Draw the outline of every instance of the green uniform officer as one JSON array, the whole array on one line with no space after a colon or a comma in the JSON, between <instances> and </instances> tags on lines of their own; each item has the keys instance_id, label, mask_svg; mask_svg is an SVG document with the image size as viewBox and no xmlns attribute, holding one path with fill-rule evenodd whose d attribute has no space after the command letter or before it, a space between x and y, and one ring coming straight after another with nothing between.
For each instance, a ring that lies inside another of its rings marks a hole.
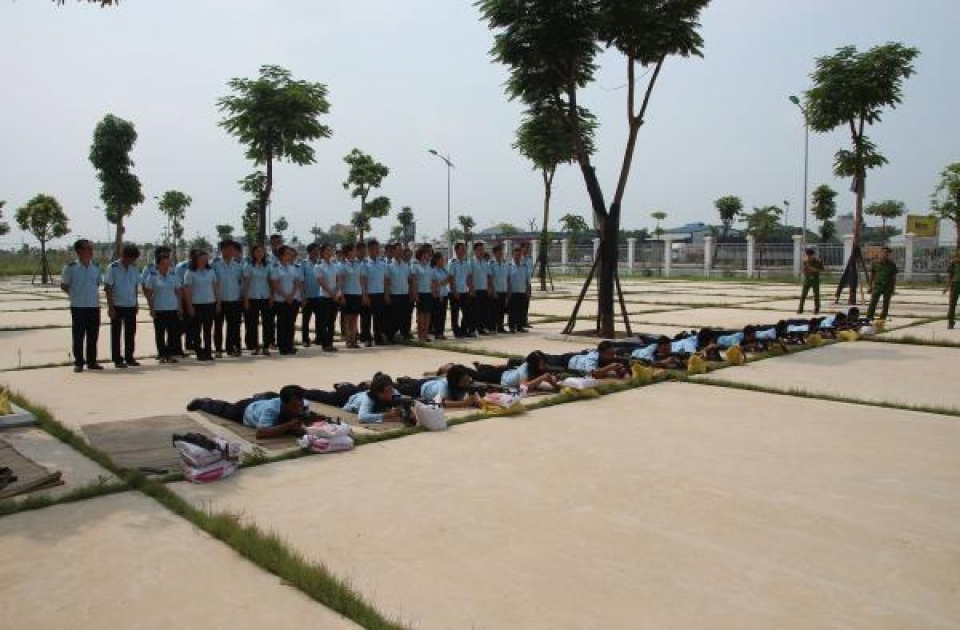
<instances>
[{"instance_id":1,"label":"green uniform officer","mask_svg":"<svg viewBox=\"0 0 960 630\"><path fill-rule=\"evenodd\" d=\"M882 296L883 303L881 319L887 318L890 301L894 292L898 269L891 257L892 250L886 246L881 249L881 257L871 265L871 299L867 314L868 319L874 319L877 304Z\"/></svg>"},{"instance_id":2,"label":"green uniform officer","mask_svg":"<svg viewBox=\"0 0 960 630\"><path fill-rule=\"evenodd\" d=\"M814 314L818 314L820 310L820 275L824 267L822 261L816 256L815 251L811 248L805 249L805 257L802 270L803 276L803 285L798 309L796 313L803 313L805 301L809 291L812 290L814 298Z\"/></svg>"},{"instance_id":3,"label":"green uniform officer","mask_svg":"<svg viewBox=\"0 0 960 630\"><path fill-rule=\"evenodd\" d=\"M949 264L948 271L949 276L947 289L943 290L946 292L949 288L948 325L949 330L955 327L956 306L960 295L960 249L954 255Z\"/></svg>"}]
</instances>

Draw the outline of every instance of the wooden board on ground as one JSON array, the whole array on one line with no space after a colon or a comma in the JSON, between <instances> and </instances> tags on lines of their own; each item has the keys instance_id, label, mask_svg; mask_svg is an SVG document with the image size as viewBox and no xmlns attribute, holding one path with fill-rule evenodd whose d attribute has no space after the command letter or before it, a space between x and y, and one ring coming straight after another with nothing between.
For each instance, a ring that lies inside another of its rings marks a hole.
<instances>
[{"instance_id":1,"label":"wooden board on ground","mask_svg":"<svg viewBox=\"0 0 960 630\"><path fill-rule=\"evenodd\" d=\"M311 410L319 414L343 421L356 428L361 428L373 432L380 433L402 429L404 426L402 422L364 423L360 422L357 414L345 410L341 408L312 401L309 404Z\"/></svg>"},{"instance_id":2,"label":"wooden board on ground","mask_svg":"<svg viewBox=\"0 0 960 630\"><path fill-rule=\"evenodd\" d=\"M0 488L0 500L5 499L29 492L40 490L60 485L63 483L60 472L46 469L23 455L4 439L0 438L0 468L9 468L18 480Z\"/></svg>"},{"instance_id":3,"label":"wooden board on ground","mask_svg":"<svg viewBox=\"0 0 960 630\"><path fill-rule=\"evenodd\" d=\"M129 470L162 471L174 471L179 469L180 457L171 440L173 434L200 433L208 436L212 434L193 419L185 415L161 416L86 425L82 430L87 440L95 447L107 454L118 467Z\"/></svg>"}]
</instances>

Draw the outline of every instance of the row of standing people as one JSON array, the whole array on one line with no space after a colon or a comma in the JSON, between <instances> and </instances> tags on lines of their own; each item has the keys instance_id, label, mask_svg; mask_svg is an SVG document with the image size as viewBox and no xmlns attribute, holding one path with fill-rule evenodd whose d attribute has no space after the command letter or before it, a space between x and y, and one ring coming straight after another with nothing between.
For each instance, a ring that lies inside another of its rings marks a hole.
<instances>
[{"instance_id":1,"label":"row of standing people","mask_svg":"<svg viewBox=\"0 0 960 630\"><path fill-rule=\"evenodd\" d=\"M303 346L318 345L328 352L336 352L333 342L338 314L341 334L348 348L394 343L411 337L412 311L417 311L417 332L419 340L444 339L448 309L454 336L526 331L532 264L525 248L518 248L507 263L501 246L494 247L492 258L479 243L474 246L474 260L467 260L465 244L458 243L449 266L443 254L423 245L415 254L400 244L386 244L384 257L376 240L346 245L336 252L328 244L310 244L305 259L297 261L297 251L274 235L270 252L257 244L243 260L241 244L229 239L219 243L219 257L212 260L206 251L191 250L189 259L174 266L169 248L157 247L154 261L141 271L137 266L139 251L135 245L125 246L120 259L109 264L103 274L92 258L92 244L83 238L75 243L76 260L63 268L61 288L70 296L75 370L98 369L97 346L101 315L99 289L103 284L111 330L111 358L117 368L139 365L134 356L139 289L144 293L153 322L158 360L170 364L194 350L199 361L212 361L215 355L241 356L244 347L253 354L269 355L273 346L283 355L294 354L295 324L299 313Z\"/></svg>"}]
</instances>

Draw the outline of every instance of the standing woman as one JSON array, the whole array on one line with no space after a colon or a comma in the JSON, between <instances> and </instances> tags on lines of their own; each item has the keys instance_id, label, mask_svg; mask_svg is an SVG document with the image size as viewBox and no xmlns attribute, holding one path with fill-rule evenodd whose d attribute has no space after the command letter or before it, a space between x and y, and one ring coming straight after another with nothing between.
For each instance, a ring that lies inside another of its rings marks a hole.
<instances>
[{"instance_id":1,"label":"standing woman","mask_svg":"<svg viewBox=\"0 0 960 630\"><path fill-rule=\"evenodd\" d=\"M212 330L215 317L221 306L218 296L219 288L215 272L209 265L209 257L206 251L197 251L192 253L189 268L185 275L183 291L186 299L188 314L194 319L198 328L198 342L196 348L198 361L213 361L212 346Z\"/></svg>"},{"instance_id":2,"label":"standing woman","mask_svg":"<svg viewBox=\"0 0 960 630\"><path fill-rule=\"evenodd\" d=\"M356 257L356 249L353 243L343 244L344 261L341 268L342 281L341 288L341 308L343 316L344 333L347 348L360 348L357 342L358 336L358 320L361 310L363 294L362 284L364 275L364 266Z\"/></svg>"},{"instance_id":3,"label":"standing woman","mask_svg":"<svg viewBox=\"0 0 960 630\"><path fill-rule=\"evenodd\" d=\"M429 262L429 251L425 246L421 246L416 253L416 262L413 267L412 272L415 278L417 293L416 301L417 307L417 322L418 342L429 342L430 324L435 302L439 297L438 281Z\"/></svg>"},{"instance_id":4,"label":"standing woman","mask_svg":"<svg viewBox=\"0 0 960 630\"><path fill-rule=\"evenodd\" d=\"M340 264L333 259L332 247L328 244L321 244L320 249L320 255L321 261L313 268L319 288L319 310L317 318L317 338L324 352L338 352L333 345L334 332L338 310L338 302L340 295Z\"/></svg>"},{"instance_id":5,"label":"standing woman","mask_svg":"<svg viewBox=\"0 0 960 630\"><path fill-rule=\"evenodd\" d=\"M270 355L269 348L274 338L274 329L272 312L273 306L269 278L269 268L264 245L256 244L251 249L250 260L245 263L243 274L243 285L244 309L247 314L246 343L247 347L255 355L259 354ZM262 336L263 344L259 343L259 330L262 326L263 332Z\"/></svg>"},{"instance_id":6,"label":"standing woman","mask_svg":"<svg viewBox=\"0 0 960 630\"><path fill-rule=\"evenodd\" d=\"M438 252L432 255L430 265L432 269L439 288L439 293L438 297L435 301L433 311L431 315L431 330L436 340L441 340L445 339L445 325L449 300L450 282L450 275L446 268L446 261L445 257L442 253Z\"/></svg>"},{"instance_id":7,"label":"standing woman","mask_svg":"<svg viewBox=\"0 0 960 630\"><path fill-rule=\"evenodd\" d=\"M297 352L294 347L295 325L302 285L302 272L299 265L295 263L296 251L292 246L282 246L279 250L280 262L270 268L270 276L273 292L274 311L276 318L276 336L279 355L293 355Z\"/></svg>"},{"instance_id":8,"label":"standing woman","mask_svg":"<svg viewBox=\"0 0 960 630\"><path fill-rule=\"evenodd\" d=\"M178 347L179 322L182 311L181 304L181 281L173 270L169 251L158 253L155 265L148 271L143 283L144 293L148 303L150 313L153 323L159 363L178 363L176 356Z\"/></svg>"}]
</instances>

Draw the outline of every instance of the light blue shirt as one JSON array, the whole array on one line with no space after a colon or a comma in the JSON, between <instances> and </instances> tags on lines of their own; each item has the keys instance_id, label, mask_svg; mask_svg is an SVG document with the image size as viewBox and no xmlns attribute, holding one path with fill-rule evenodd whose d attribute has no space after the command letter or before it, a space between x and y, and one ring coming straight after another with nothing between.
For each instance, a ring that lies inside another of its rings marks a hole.
<instances>
[{"instance_id":1,"label":"light blue shirt","mask_svg":"<svg viewBox=\"0 0 960 630\"><path fill-rule=\"evenodd\" d=\"M216 259L211 266L216 274L219 285L218 289L221 301L230 302L239 301L241 298L244 269L243 265L234 258L228 263L222 259Z\"/></svg>"},{"instance_id":2,"label":"light blue shirt","mask_svg":"<svg viewBox=\"0 0 960 630\"><path fill-rule=\"evenodd\" d=\"M434 275L439 284L441 298L446 298L449 294L449 280L450 275L446 268L434 268L433 270Z\"/></svg>"},{"instance_id":3,"label":"light blue shirt","mask_svg":"<svg viewBox=\"0 0 960 630\"><path fill-rule=\"evenodd\" d=\"M809 332L809 324L792 324L787 326L787 333L805 333Z\"/></svg>"},{"instance_id":4,"label":"light blue shirt","mask_svg":"<svg viewBox=\"0 0 960 630\"><path fill-rule=\"evenodd\" d=\"M528 377L528 371L527 364L523 363L522 365L516 368L507 370L501 375L501 385L509 387L519 387Z\"/></svg>"},{"instance_id":5,"label":"light blue shirt","mask_svg":"<svg viewBox=\"0 0 960 630\"><path fill-rule=\"evenodd\" d=\"M318 283L319 297L334 298L337 294L337 284L340 271L341 265L332 259L329 263L321 261L314 266L314 276ZM320 284L321 280L329 290L324 290Z\"/></svg>"},{"instance_id":6,"label":"light blue shirt","mask_svg":"<svg viewBox=\"0 0 960 630\"><path fill-rule=\"evenodd\" d=\"M387 264L381 257L375 260L368 258L364 263L364 268L367 285L367 294L380 294L384 293L384 281L387 270Z\"/></svg>"},{"instance_id":7,"label":"light blue shirt","mask_svg":"<svg viewBox=\"0 0 960 630\"><path fill-rule=\"evenodd\" d=\"M351 396L343 407L344 410L359 414L358 418L361 423L383 423L383 413L376 412L376 401L365 391L354 394Z\"/></svg>"},{"instance_id":8,"label":"light blue shirt","mask_svg":"<svg viewBox=\"0 0 960 630\"><path fill-rule=\"evenodd\" d=\"M820 329L827 329L834 328L836 324L836 316L828 316L823 319L820 324Z\"/></svg>"},{"instance_id":9,"label":"light blue shirt","mask_svg":"<svg viewBox=\"0 0 960 630\"><path fill-rule=\"evenodd\" d=\"M697 351L698 342L696 336L692 336L671 342L671 353L683 353L692 354Z\"/></svg>"},{"instance_id":10,"label":"light blue shirt","mask_svg":"<svg viewBox=\"0 0 960 630\"><path fill-rule=\"evenodd\" d=\"M405 295L409 294L409 280L411 276L411 266L408 262L393 260L387 266L387 275L389 279L389 291L390 295Z\"/></svg>"},{"instance_id":11,"label":"light blue shirt","mask_svg":"<svg viewBox=\"0 0 960 630\"><path fill-rule=\"evenodd\" d=\"M113 305L117 307L134 307L138 305L138 289L140 281L140 270L133 264L126 267L119 261L115 261L108 265L103 282L106 287L112 287L113 295Z\"/></svg>"},{"instance_id":12,"label":"light blue shirt","mask_svg":"<svg viewBox=\"0 0 960 630\"><path fill-rule=\"evenodd\" d=\"M243 278L248 280L247 299L269 299L271 292L269 281L269 265L255 265L250 262L244 264L243 273Z\"/></svg>"},{"instance_id":13,"label":"light blue shirt","mask_svg":"<svg viewBox=\"0 0 960 630\"><path fill-rule=\"evenodd\" d=\"M433 283L435 280L435 276L431 267L420 263L415 263L412 267L411 273L414 274L417 291L419 293L433 293Z\"/></svg>"},{"instance_id":14,"label":"light blue shirt","mask_svg":"<svg viewBox=\"0 0 960 630\"><path fill-rule=\"evenodd\" d=\"M191 296L191 302L194 304L211 304L216 302L215 288L216 278L216 273L208 267L202 270L188 270L185 275L183 285L191 287L192 291Z\"/></svg>"},{"instance_id":15,"label":"light blue shirt","mask_svg":"<svg viewBox=\"0 0 960 630\"><path fill-rule=\"evenodd\" d=\"M491 273L493 278L493 290L498 293L504 293L508 291L509 269L509 264L505 261L498 261L494 260L490 264Z\"/></svg>"},{"instance_id":16,"label":"light blue shirt","mask_svg":"<svg viewBox=\"0 0 960 630\"><path fill-rule=\"evenodd\" d=\"M176 264L174 271L180 280L182 285L184 281L186 273L189 269L189 261L184 260Z\"/></svg>"},{"instance_id":17,"label":"light blue shirt","mask_svg":"<svg viewBox=\"0 0 960 630\"><path fill-rule=\"evenodd\" d=\"M535 266L535 263L532 256L525 256L522 260L523 264L526 268L528 272L528 277L532 276L533 271Z\"/></svg>"},{"instance_id":18,"label":"light blue shirt","mask_svg":"<svg viewBox=\"0 0 960 630\"><path fill-rule=\"evenodd\" d=\"M719 347L726 348L742 344L744 336L743 332L738 332L728 335L722 335L717 338L717 344Z\"/></svg>"},{"instance_id":19,"label":"light blue shirt","mask_svg":"<svg viewBox=\"0 0 960 630\"><path fill-rule=\"evenodd\" d=\"M159 270L155 269L148 274L144 283L144 288L152 291L153 306L155 311L179 311L179 299L176 292L181 288L182 284L180 280L176 275L173 270L169 270L166 275L162 274Z\"/></svg>"},{"instance_id":20,"label":"light blue shirt","mask_svg":"<svg viewBox=\"0 0 960 630\"><path fill-rule=\"evenodd\" d=\"M587 353L574 356L569 360L567 367L569 369L584 374L588 374L597 369L599 361L599 351L591 351Z\"/></svg>"},{"instance_id":21,"label":"light blue shirt","mask_svg":"<svg viewBox=\"0 0 960 630\"><path fill-rule=\"evenodd\" d=\"M276 425L281 414L282 400L278 397L254 401L245 409L243 419L243 424L256 429L268 428Z\"/></svg>"},{"instance_id":22,"label":"light blue shirt","mask_svg":"<svg viewBox=\"0 0 960 630\"><path fill-rule=\"evenodd\" d=\"M485 260L478 260L474 259L471 265L473 288L476 291L489 291L489 278L491 274L491 267L489 262Z\"/></svg>"},{"instance_id":23,"label":"light blue shirt","mask_svg":"<svg viewBox=\"0 0 960 630\"><path fill-rule=\"evenodd\" d=\"M276 281L279 283L279 288L286 294L291 294L292 299L299 300L300 296L298 285L302 278L302 272L300 266L296 263L284 265L279 263L274 265L270 268L270 279L272 283ZM274 288L273 299L278 302L285 302L287 298Z\"/></svg>"},{"instance_id":24,"label":"light blue shirt","mask_svg":"<svg viewBox=\"0 0 960 630\"><path fill-rule=\"evenodd\" d=\"M302 289L304 299L313 299L321 297L321 289L317 277L317 269L320 265L319 261L315 263L308 258L300 262L300 267L302 274Z\"/></svg>"},{"instance_id":25,"label":"light blue shirt","mask_svg":"<svg viewBox=\"0 0 960 630\"><path fill-rule=\"evenodd\" d=\"M508 266L508 279L510 292L515 293L521 293L526 294L529 287L530 271L522 261L518 264L512 261Z\"/></svg>"},{"instance_id":26,"label":"light blue shirt","mask_svg":"<svg viewBox=\"0 0 960 630\"><path fill-rule=\"evenodd\" d=\"M70 306L76 308L99 308L99 286L101 282L101 272L99 266L91 260L86 267L78 261L72 262L65 266L61 274L61 282L68 286L68 291Z\"/></svg>"},{"instance_id":27,"label":"light blue shirt","mask_svg":"<svg viewBox=\"0 0 960 630\"><path fill-rule=\"evenodd\" d=\"M424 383L421 387L420 394L420 398L426 401L442 400L448 397L448 386L447 379L444 377L431 380Z\"/></svg>"},{"instance_id":28,"label":"light blue shirt","mask_svg":"<svg viewBox=\"0 0 960 630\"><path fill-rule=\"evenodd\" d=\"M455 258L449 262L449 273L452 277L455 292L464 293L468 292L468 277L471 272L471 262Z\"/></svg>"},{"instance_id":29,"label":"light blue shirt","mask_svg":"<svg viewBox=\"0 0 960 630\"><path fill-rule=\"evenodd\" d=\"M364 275L365 271L363 264L356 260L351 261L345 261L341 266L341 273L343 277L343 293L346 295L362 295L362 290L360 280Z\"/></svg>"},{"instance_id":30,"label":"light blue shirt","mask_svg":"<svg viewBox=\"0 0 960 630\"><path fill-rule=\"evenodd\" d=\"M148 277L151 272L156 270L156 263L150 263L144 267L141 273L140 281L141 285L145 286L147 282ZM172 271L175 271L175 265L172 269Z\"/></svg>"},{"instance_id":31,"label":"light blue shirt","mask_svg":"<svg viewBox=\"0 0 960 630\"><path fill-rule=\"evenodd\" d=\"M654 359L657 347L656 342L645 347L634 350L631 354L631 359L639 360L648 362L652 362Z\"/></svg>"},{"instance_id":32,"label":"light blue shirt","mask_svg":"<svg viewBox=\"0 0 960 630\"><path fill-rule=\"evenodd\" d=\"M769 328L767 329L757 330L755 336L756 340L775 340L777 337L777 332L775 328Z\"/></svg>"}]
</instances>

